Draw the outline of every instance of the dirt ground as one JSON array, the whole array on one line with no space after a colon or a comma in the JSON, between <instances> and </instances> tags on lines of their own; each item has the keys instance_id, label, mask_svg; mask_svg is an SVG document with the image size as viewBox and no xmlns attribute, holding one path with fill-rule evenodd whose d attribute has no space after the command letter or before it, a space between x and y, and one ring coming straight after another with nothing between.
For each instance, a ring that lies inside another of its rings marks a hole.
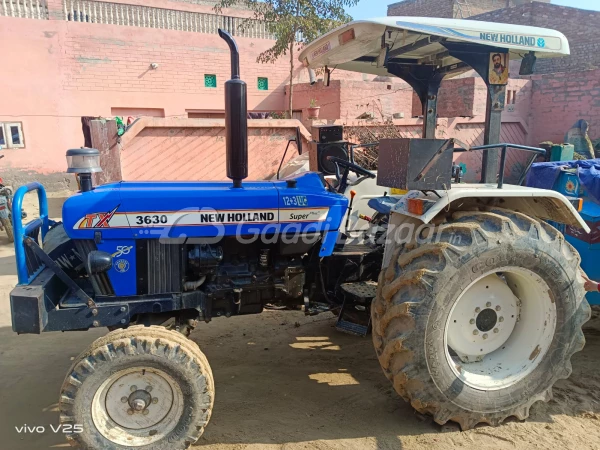
<instances>
[{"instance_id":1,"label":"dirt ground","mask_svg":"<svg viewBox=\"0 0 600 450\"><path fill-rule=\"evenodd\" d=\"M198 327L190 337L205 351L214 372L217 391L214 413L205 434L195 446L213 450L264 449L448 449L452 448L471 449L600 449L600 318L595 318L585 327L587 346L573 358L573 374L569 380L559 381L554 390L554 400L547 404L538 403L531 409L531 416L525 423L513 420L497 428L482 426L467 432L460 432L454 425L442 427L413 412L412 408L397 396L381 371L369 338L360 338L341 334L333 328L334 319L329 313L307 319L301 312L267 312L261 315L218 319ZM61 435L53 433L49 426L58 424L57 403L59 389L71 360L105 330L18 336L10 330L9 293L16 281L12 247L0 233L0 450L31 450L68 447ZM17 433L16 428L25 425L46 427L43 433ZM51 215L59 215L61 199L51 200Z\"/></svg>"}]
</instances>

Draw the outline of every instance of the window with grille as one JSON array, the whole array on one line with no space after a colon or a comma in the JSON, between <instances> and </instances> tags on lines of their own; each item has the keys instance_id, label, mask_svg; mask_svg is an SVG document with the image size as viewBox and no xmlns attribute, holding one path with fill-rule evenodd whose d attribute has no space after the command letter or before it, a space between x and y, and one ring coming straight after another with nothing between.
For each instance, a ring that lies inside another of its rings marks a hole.
<instances>
[{"instance_id":1,"label":"window with grille","mask_svg":"<svg viewBox=\"0 0 600 450\"><path fill-rule=\"evenodd\" d=\"M216 88L217 86L217 79L216 75L212 74L206 74L204 75L205 87L212 88Z\"/></svg>"},{"instance_id":2,"label":"window with grille","mask_svg":"<svg viewBox=\"0 0 600 450\"><path fill-rule=\"evenodd\" d=\"M258 80L258 90L268 91L268 78L259 77Z\"/></svg>"},{"instance_id":3,"label":"window with grille","mask_svg":"<svg viewBox=\"0 0 600 450\"><path fill-rule=\"evenodd\" d=\"M23 148L25 147L23 131L22 130L22 122L0 122L0 148Z\"/></svg>"}]
</instances>

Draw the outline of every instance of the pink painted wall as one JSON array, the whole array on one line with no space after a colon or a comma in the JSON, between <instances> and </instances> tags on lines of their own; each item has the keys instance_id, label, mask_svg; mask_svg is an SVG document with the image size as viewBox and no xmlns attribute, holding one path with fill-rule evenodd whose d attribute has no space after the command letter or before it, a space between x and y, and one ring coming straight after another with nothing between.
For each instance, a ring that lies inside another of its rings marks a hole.
<instances>
[{"instance_id":1,"label":"pink painted wall","mask_svg":"<svg viewBox=\"0 0 600 450\"><path fill-rule=\"evenodd\" d=\"M17 184L37 178L49 183L51 188L65 188L65 150L83 145L80 116L112 117L112 108L145 109L163 109L166 117L187 116L186 110L222 110L224 106L223 84L230 76L229 48L217 35L169 30L74 22L0 17L0 46L5 64L0 72L0 85L4 86L0 108L0 121L22 122L26 149L4 149L3 169L5 177ZM266 65L255 63L258 54L271 46L273 41L262 39L237 37L240 49L242 78L248 83L248 110L277 111L284 109L284 86L288 83L289 70L286 62ZM204 74L217 74L217 88L204 88ZM269 91L258 91L257 77L269 77ZM159 63L158 70L150 70L150 63ZM304 70L298 70L299 77L307 77Z\"/></svg>"},{"instance_id":2,"label":"pink painted wall","mask_svg":"<svg viewBox=\"0 0 600 450\"><path fill-rule=\"evenodd\" d=\"M412 108L412 88L401 80L371 76L363 77L353 72L335 71L335 79L331 81L330 86L326 86L320 81L311 86L308 82L294 86L294 111L302 111L302 119L306 124L308 120L307 108L310 106L310 102L313 98L320 107L320 118L330 120L342 119L347 120L357 119L361 114L370 113L376 119L391 119L394 114L403 114L406 118L410 117Z\"/></svg>"},{"instance_id":3,"label":"pink painted wall","mask_svg":"<svg viewBox=\"0 0 600 450\"><path fill-rule=\"evenodd\" d=\"M3 88L0 103L0 121L22 122L26 149L3 149L2 169L4 178L15 185L38 178L52 189L67 187L69 178L64 175L66 165L64 154L67 149L83 145L80 116L110 117L116 112L125 111L169 118L187 116L187 112L222 111L224 106L223 84L229 77L229 55L227 46L217 35L157 29L65 21L62 0L48 0L50 20L41 20L0 17L0 48L5 63L0 71L0 84ZM507 105L505 119L522 125L526 131L515 137L533 145L545 140L561 141L566 131L579 117L590 121L592 138L600 136L600 71L535 76L530 80L511 80L508 90L516 92L516 103ZM421 114L419 101L413 99L410 89L402 80L381 78L376 82L374 76L335 70L331 87L325 87L320 83L310 87L307 71L298 64L294 70L295 89L294 108L307 120L306 109L313 97L321 107L321 118L352 120L364 112L372 112L376 118L387 118L396 113ZM237 37L242 59L241 63L242 77L248 84L248 110L279 111L286 109L289 74L288 61L284 58L274 64L256 64L258 54L272 45L271 40ZM440 117L481 117L485 111L485 87L479 78L458 78L444 81L440 98ZM117 0L115 2L210 13L211 6L191 4L175 0ZM204 87L204 74L217 74L217 89ZM269 77L269 91L257 91L257 77ZM247 18L248 11L231 9L223 12L228 15ZM159 65L157 70L150 70L151 62Z\"/></svg>"},{"instance_id":4,"label":"pink painted wall","mask_svg":"<svg viewBox=\"0 0 600 450\"><path fill-rule=\"evenodd\" d=\"M412 110L412 88L406 83L401 80L394 79L390 79L386 81L342 81L340 116L341 119L355 119L365 113L371 113L376 119L392 119L394 114L402 114L405 118L409 118Z\"/></svg>"},{"instance_id":5,"label":"pink painted wall","mask_svg":"<svg viewBox=\"0 0 600 450\"><path fill-rule=\"evenodd\" d=\"M302 119L304 123L309 123L308 118L307 109L310 105L311 100L315 100L320 109L319 117L323 119L333 120L341 118L341 80L331 80L329 87L325 86L321 80L312 86L308 82L294 86L293 93L293 107L294 111L300 111ZM288 94L286 91L286 105L289 100Z\"/></svg>"},{"instance_id":6,"label":"pink painted wall","mask_svg":"<svg viewBox=\"0 0 600 450\"><path fill-rule=\"evenodd\" d=\"M124 180L152 180L156 181L175 180L181 181L204 180L226 180L225 149L225 132L223 119L144 118L137 122L122 138L120 146L122 176ZM248 129L249 179L263 179L276 173L289 139L296 138L296 128L300 126L304 147L307 150L310 134L298 120L251 120ZM285 159L286 161L298 154L295 144L291 144Z\"/></svg>"},{"instance_id":7,"label":"pink painted wall","mask_svg":"<svg viewBox=\"0 0 600 450\"><path fill-rule=\"evenodd\" d=\"M195 12L209 14L214 14L213 6L206 4L196 4L178 0L111 0L110 3L151 7L190 12ZM63 0L47 0L50 18L56 20L64 20ZM221 13L227 16L247 18L253 17L252 11L236 8L224 8Z\"/></svg>"}]
</instances>

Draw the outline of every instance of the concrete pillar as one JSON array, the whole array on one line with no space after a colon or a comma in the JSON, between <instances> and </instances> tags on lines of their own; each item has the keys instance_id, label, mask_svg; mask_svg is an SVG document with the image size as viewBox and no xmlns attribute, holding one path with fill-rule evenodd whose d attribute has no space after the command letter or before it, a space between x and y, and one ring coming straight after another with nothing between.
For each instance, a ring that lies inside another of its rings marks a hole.
<instances>
[{"instance_id":1,"label":"concrete pillar","mask_svg":"<svg viewBox=\"0 0 600 450\"><path fill-rule=\"evenodd\" d=\"M66 20L64 10L65 12L65 7L62 0L47 0L47 4L49 16L49 20Z\"/></svg>"}]
</instances>

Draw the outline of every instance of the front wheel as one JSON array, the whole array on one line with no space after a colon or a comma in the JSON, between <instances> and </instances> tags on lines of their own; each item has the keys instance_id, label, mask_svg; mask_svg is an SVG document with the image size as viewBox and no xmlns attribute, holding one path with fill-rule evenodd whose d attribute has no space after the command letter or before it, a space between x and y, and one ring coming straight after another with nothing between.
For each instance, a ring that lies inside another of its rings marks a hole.
<instances>
[{"instance_id":1,"label":"front wheel","mask_svg":"<svg viewBox=\"0 0 600 450\"><path fill-rule=\"evenodd\" d=\"M61 423L72 425L74 432L67 435L72 446L81 449L112 449L169 450L186 449L200 437L211 416L214 399L214 382L211 370L206 358L196 344L186 339L179 333L159 327L132 326L127 329L114 331L94 342L90 348L77 357L62 386L59 406Z\"/></svg>"},{"instance_id":2,"label":"front wheel","mask_svg":"<svg viewBox=\"0 0 600 450\"><path fill-rule=\"evenodd\" d=\"M414 242L408 245L392 244L396 247L390 265L381 272L379 292L372 308L373 338L377 355L384 371L398 393L420 412L433 415L436 422L443 424L450 420L457 422L464 431L481 422L497 425L512 415L525 420L534 401L551 399L553 385L558 379L567 378L571 372L571 356L582 349L585 342L581 327L590 318L590 308L584 297L579 255L554 228L522 214L505 210L495 209L483 212L457 212L444 224L428 235L427 242Z\"/></svg>"}]
</instances>

